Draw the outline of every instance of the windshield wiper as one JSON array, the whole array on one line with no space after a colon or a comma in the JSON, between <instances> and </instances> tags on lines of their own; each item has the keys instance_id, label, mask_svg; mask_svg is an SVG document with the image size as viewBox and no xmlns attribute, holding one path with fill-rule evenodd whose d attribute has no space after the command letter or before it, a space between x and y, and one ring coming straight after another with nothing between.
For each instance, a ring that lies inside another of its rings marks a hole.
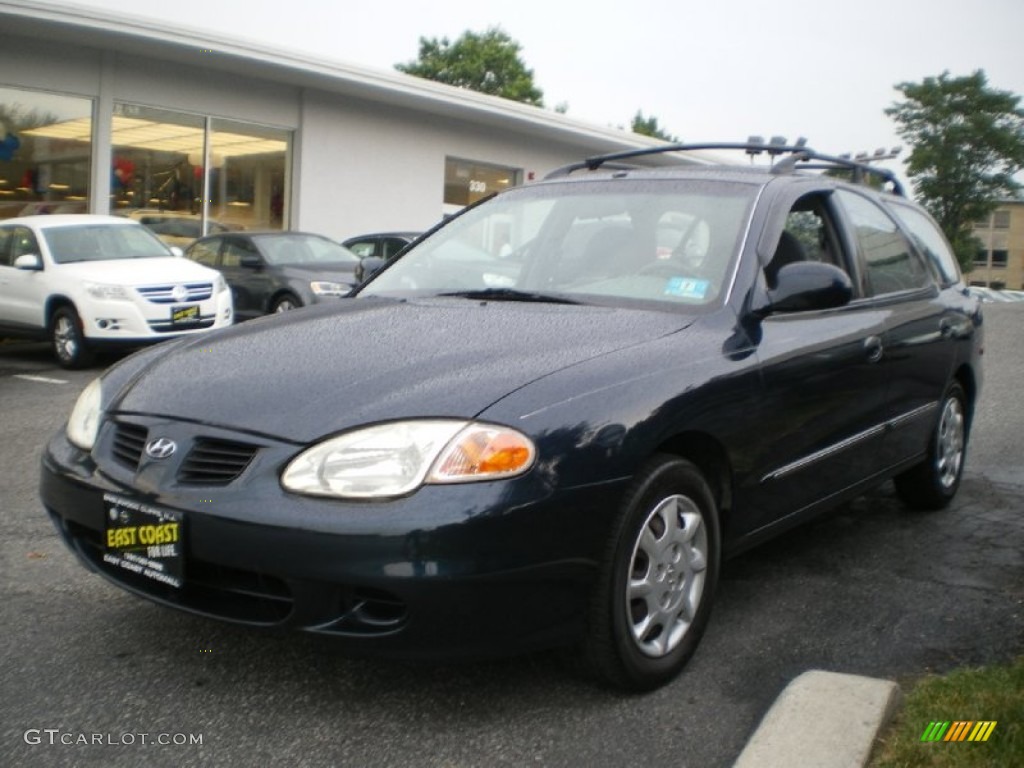
<instances>
[{"instance_id":1,"label":"windshield wiper","mask_svg":"<svg viewBox=\"0 0 1024 768\"><path fill-rule=\"evenodd\" d=\"M559 295L536 292L523 291L510 288L487 288L481 289L447 292L436 295L444 297L456 297L477 300L512 301L579 305L581 302Z\"/></svg>"}]
</instances>

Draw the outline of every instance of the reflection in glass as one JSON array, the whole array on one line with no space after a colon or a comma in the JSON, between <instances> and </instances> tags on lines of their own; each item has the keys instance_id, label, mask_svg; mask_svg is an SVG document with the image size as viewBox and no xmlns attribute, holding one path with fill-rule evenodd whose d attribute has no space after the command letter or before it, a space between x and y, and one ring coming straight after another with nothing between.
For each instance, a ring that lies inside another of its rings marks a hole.
<instances>
[{"instance_id":1,"label":"reflection in glass","mask_svg":"<svg viewBox=\"0 0 1024 768\"><path fill-rule=\"evenodd\" d=\"M470 161L447 158L445 166L444 203L448 206L466 206L496 192L502 191L519 183L519 173L516 169Z\"/></svg>"},{"instance_id":2,"label":"reflection in glass","mask_svg":"<svg viewBox=\"0 0 1024 768\"><path fill-rule=\"evenodd\" d=\"M55 213L86 212L88 204L92 129L92 100L10 88L0 88L0 219L39 213ZM73 130L65 130L64 126L73 126Z\"/></svg>"},{"instance_id":3,"label":"reflection in glass","mask_svg":"<svg viewBox=\"0 0 1024 768\"><path fill-rule=\"evenodd\" d=\"M204 117L128 104L116 104L112 124L112 171L111 180L112 212L148 209L177 212L193 216L198 215L202 197L202 175L205 123Z\"/></svg>"},{"instance_id":4,"label":"reflection in glass","mask_svg":"<svg viewBox=\"0 0 1024 768\"><path fill-rule=\"evenodd\" d=\"M227 225L249 229L286 229L287 209L286 163L289 135L286 131L213 118L211 125L209 192L209 215Z\"/></svg>"}]
</instances>

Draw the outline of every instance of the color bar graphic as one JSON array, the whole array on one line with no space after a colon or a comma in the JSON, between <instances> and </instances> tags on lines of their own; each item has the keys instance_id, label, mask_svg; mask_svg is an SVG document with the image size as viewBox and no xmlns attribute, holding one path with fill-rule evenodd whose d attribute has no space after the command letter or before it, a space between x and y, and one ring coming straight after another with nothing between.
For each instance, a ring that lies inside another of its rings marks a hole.
<instances>
[{"instance_id":1,"label":"color bar graphic","mask_svg":"<svg viewBox=\"0 0 1024 768\"><path fill-rule=\"evenodd\" d=\"M920 740L924 742L961 742L965 741L980 742L988 741L997 725L997 721L931 721L924 731Z\"/></svg>"}]
</instances>

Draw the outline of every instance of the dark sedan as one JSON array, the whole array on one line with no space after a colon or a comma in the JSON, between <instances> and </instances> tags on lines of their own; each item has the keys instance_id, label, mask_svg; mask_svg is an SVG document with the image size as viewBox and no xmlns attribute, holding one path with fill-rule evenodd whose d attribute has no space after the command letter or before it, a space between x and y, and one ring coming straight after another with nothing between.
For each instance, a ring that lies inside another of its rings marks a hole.
<instances>
[{"instance_id":1,"label":"dark sedan","mask_svg":"<svg viewBox=\"0 0 1024 768\"><path fill-rule=\"evenodd\" d=\"M357 283L354 273L360 261L356 255L344 247L323 236L302 232L274 231L217 234L198 239L185 252L186 257L220 271L231 289L234 302L236 319L243 320L266 314L277 313L346 295Z\"/></svg>"},{"instance_id":2,"label":"dark sedan","mask_svg":"<svg viewBox=\"0 0 1024 768\"><path fill-rule=\"evenodd\" d=\"M43 457L42 501L68 545L86 565L126 590L173 608L256 627L293 628L328 635L362 653L466 656L565 645L603 680L632 690L660 686L681 671L708 622L722 557L750 546L891 478L908 505L932 510L948 504L958 487L981 377L981 305L967 292L949 248L928 214L901 196L798 168L801 162L864 174L875 171L852 162L773 145L774 168L602 169L598 158L536 184L509 190L460 214L388 265L349 299L140 352L107 371L83 391L65 429L51 439ZM508 237L514 259L500 253Z\"/></svg>"}]
</instances>

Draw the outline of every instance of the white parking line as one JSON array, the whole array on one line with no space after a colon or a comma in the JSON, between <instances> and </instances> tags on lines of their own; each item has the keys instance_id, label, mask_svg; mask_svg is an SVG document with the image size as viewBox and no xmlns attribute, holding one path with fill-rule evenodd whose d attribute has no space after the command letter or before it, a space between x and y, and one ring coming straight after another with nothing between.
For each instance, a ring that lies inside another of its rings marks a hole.
<instances>
[{"instance_id":1,"label":"white parking line","mask_svg":"<svg viewBox=\"0 0 1024 768\"><path fill-rule=\"evenodd\" d=\"M15 374L11 377L37 382L55 384L65 384L69 382L66 380L23 374Z\"/></svg>"}]
</instances>

